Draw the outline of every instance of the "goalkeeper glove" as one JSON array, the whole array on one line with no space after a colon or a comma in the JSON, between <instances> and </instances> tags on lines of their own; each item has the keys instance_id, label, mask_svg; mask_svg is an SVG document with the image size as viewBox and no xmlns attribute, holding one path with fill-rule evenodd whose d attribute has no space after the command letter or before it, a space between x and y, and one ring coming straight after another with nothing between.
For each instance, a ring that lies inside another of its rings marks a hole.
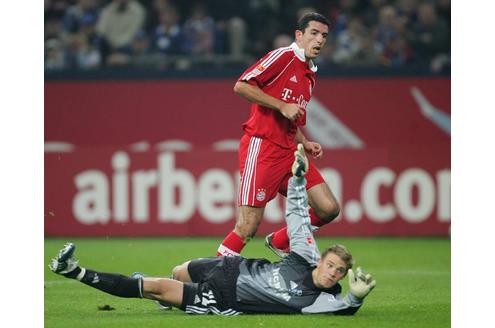
<instances>
[{"instance_id":1,"label":"goalkeeper glove","mask_svg":"<svg viewBox=\"0 0 495 328\"><path fill-rule=\"evenodd\" d=\"M375 287L376 283L370 274L364 274L363 270L359 267L358 267L355 274L353 270L351 269L348 270L349 288L351 293L355 296L360 299L364 299L371 291Z\"/></svg>"}]
</instances>

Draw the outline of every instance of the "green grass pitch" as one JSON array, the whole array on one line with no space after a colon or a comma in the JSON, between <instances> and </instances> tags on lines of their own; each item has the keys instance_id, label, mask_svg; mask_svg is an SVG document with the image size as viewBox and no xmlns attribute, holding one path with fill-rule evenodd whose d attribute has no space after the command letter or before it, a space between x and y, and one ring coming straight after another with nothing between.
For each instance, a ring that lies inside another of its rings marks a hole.
<instances>
[{"instance_id":1,"label":"green grass pitch","mask_svg":"<svg viewBox=\"0 0 495 328\"><path fill-rule=\"evenodd\" d=\"M390 327L398 328L407 327L450 327L451 321L450 284L451 280L450 257L450 240L446 238L316 238L321 249L333 243L342 243L350 249L359 265L374 275L378 284L355 316L309 315L247 315L235 317L205 316L188 315L177 309L166 311L159 310L152 301L118 298L104 293L80 283L54 274L46 266L44 273L44 313L45 327L187 327L284 327L377 327L381 328ZM214 255L221 238L138 238L64 239L46 238L44 244L44 263L48 264L65 242L70 240L77 244L76 256L82 266L106 272L116 272L129 275L136 270L154 276L168 276L174 266L192 258ZM274 261L276 257L262 245L264 240L256 238L246 248L242 255L249 257L264 257ZM111 311L99 311L98 306L109 305L116 309ZM348 287L346 278L341 282L346 292Z\"/></svg>"}]
</instances>

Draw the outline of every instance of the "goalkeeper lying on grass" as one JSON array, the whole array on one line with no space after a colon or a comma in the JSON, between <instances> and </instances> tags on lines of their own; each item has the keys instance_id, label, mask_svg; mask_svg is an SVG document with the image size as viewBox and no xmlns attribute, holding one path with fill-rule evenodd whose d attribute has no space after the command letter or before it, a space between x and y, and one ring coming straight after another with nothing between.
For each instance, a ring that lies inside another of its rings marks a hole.
<instances>
[{"instance_id":1,"label":"goalkeeper lying on grass","mask_svg":"<svg viewBox=\"0 0 495 328\"><path fill-rule=\"evenodd\" d=\"M287 198L286 219L290 241L290 254L279 262L272 263L265 259L249 259L237 256L231 257L217 257L196 259L175 267L173 271L173 279L146 277L136 273L131 277L110 273L104 273L80 267L74 257L75 244L67 243L50 265L51 270L68 278L76 279L90 286L119 297L144 298L157 301L161 304L175 306L188 313L233 315L255 313L329 313L347 315L352 315L362 306L363 300L374 287L376 283L369 274L364 274L359 267L355 274L352 269L353 261L352 256L343 245L334 245L325 250L321 256L313 236L307 209L308 205L305 176L308 165L302 146L298 145L292 170L294 176L290 179ZM342 295L339 281L347 275L349 280L349 293Z\"/></svg>"}]
</instances>

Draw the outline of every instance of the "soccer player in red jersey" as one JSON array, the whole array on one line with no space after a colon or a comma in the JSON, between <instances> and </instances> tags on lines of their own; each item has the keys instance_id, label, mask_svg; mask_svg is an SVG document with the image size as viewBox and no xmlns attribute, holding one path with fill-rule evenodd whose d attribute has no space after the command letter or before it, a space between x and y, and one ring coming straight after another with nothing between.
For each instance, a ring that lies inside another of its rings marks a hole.
<instances>
[{"instance_id":1,"label":"soccer player in red jersey","mask_svg":"<svg viewBox=\"0 0 495 328\"><path fill-rule=\"evenodd\" d=\"M243 124L244 134L239 145L239 158L241 177L238 200L239 214L234 230L227 235L218 248L217 255L238 255L249 240L254 236L262 218L266 204L279 193L286 195L288 179L291 175L291 167L296 144L301 143L307 153L316 159L321 158L323 154L321 145L306 139L299 127L306 124L306 108L316 83L315 74L317 68L313 62L325 45L329 31L330 21L319 13L310 13L303 16L298 22L298 26L295 32L295 42L289 46L276 49L270 52L246 70L235 84L234 92L252 102L250 118ZM306 187L309 199L311 223L315 229L333 220L339 213L340 207L332 192L314 165L310 163ZM289 252L289 240L286 227L284 228L267 236L266 243L269 248L282 257Z\"/></svg>"}]
</instances>

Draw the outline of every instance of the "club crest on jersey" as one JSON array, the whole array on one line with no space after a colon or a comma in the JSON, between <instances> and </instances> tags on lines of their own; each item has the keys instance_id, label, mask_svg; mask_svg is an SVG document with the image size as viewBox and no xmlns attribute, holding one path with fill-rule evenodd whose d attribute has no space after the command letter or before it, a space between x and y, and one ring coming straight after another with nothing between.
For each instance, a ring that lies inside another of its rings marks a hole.
<instances>
[{"instance_id":1,"label":"club crest on jersey","mask_svg":"<svg viewBox=\"0 0 495 328\"><path fill-rule=\"evenodd\" d=\"M260 64L260 66L259 64L256 68L260 71L262 71L266 68Z\"/></svg>"},{"instance_id":2,"label":"club crest on jersey","mask_svg":"<svg viewBox=\"0 0 495 328\"><path fill-rule=\"evenodd\" d=\"M261 188L262 189L258 189L256 195L256 199L259 201L263 201L265 199L266 195L266 190Z\"/></svg>"}]
</instances>

